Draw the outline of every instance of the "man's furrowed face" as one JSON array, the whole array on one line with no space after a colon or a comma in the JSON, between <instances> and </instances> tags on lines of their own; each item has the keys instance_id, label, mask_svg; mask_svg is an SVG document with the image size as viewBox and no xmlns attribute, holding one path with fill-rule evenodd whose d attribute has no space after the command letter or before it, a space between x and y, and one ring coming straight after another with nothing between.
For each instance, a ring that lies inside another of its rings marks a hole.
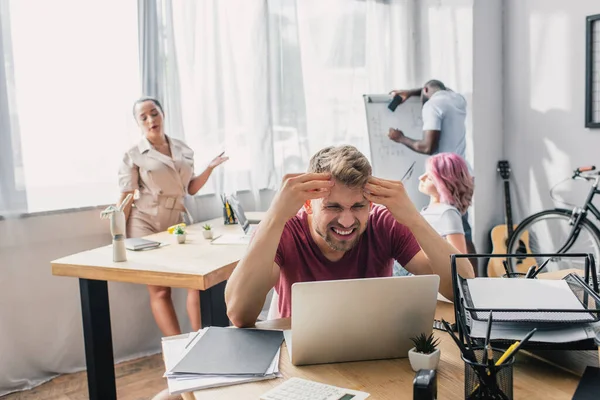
<instances>
[{"instance_id":1,"label":"man's furrowed face","mask_svg":"<svg viewBox=\"0 0 600 400\"><path fill-rule=\"evenodd\" d=\"M362 233L366 230L369 213L371 206L370 202L363 197L363 187L353 188L349 187L336 181L330 192L329 196L318 200L312 200L308 208L309 212L312 213L312 228L327 244L332 250L346 252L356 245Z\"/></svg>"}]
</instances>

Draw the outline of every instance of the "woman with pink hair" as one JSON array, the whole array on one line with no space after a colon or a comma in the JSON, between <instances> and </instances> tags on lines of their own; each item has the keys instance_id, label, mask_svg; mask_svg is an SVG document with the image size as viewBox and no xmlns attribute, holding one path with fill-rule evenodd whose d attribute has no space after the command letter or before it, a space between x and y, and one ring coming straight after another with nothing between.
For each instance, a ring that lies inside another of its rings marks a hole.
<instances>
[{"instance_id":1,"label":"woman with pink hair","mask_svg":"<svg viewBox=\"0 0 600 400\"><path fill-rule=\"evenodd\" d=\"M430 202L428 206L422 209L421 214L437 232L456 248L461 253L467 253L467 249L462 218L471 204L474 190L474 183L473 178L469 172L467 164L461 156L453 153L439 153L427 159L425 173L419 177L419 191L430 197Z\"/></svg>"}]
</instances>

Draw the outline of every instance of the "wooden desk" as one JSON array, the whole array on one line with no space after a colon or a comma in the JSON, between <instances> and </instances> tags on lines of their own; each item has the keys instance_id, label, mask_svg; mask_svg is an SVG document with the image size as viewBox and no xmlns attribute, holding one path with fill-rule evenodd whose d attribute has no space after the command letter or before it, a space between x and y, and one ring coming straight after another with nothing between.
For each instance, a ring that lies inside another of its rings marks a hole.
<instances>
[{"instance_id":1,"label":"wooden desk","mask_svg":"<svg viewBox=\"0 0 600 400\"><path fill-rule=\"evenodd\" d=\"M188 226L186 243L182 245L176 243L176 238L165 231L145 238L169 244L156 249L144 251L127 251L127 262L112 262L112 245L102 247L68 256L51 262L53 275L79 278L89 394L90 400L105 400L116 399L116 393L107 281L114 281L196 289L200 291L202 326L228 326L224 297L225 284L246 249L246 245L211 245L209 240L205 240L202 235L202 225L209 222L213 227L215 237L224 233L244 233L239 225L224 225L222 217ZM260 220L265 213L259 212L248 212L247 217L252 220Z\"/></svg>"},{"instance_id":2,"label":"wooden desk","mask_svg":"<svg viewBox=\"0 0 600 400\"><path fill-rule=\"evenodd\" d=\"M299 377L341 387L368 392L371 399L389 399L412 398L414 373L407 358L385 360L316 365L296 367L291 364L284 344L281 351L280 368L283 378L187 393L183 396L185 400L257 399L264 393L291 377ZM571 399L579 380L578 376L571 374L535 358L524 355L518 356L514 369L514 399ZM458 349L447 333L435 330L435 336L440 338L441 360L437 370L438 378L438 399L464 399L464 363L460 357ZM452 304L439 301L436 313L436 319L444 318L449 321L454 321L454 313ZM256 326L264 329L289 329L290 323L289 318L259 323Z\"/></svg>"},{"instance_id":3,"label":"wooden desk","mask_svg":"<svg viewBox=\"0 0 600 400\"><path fill-rule=\"evenodd\" d=\"M369 392L372 399L387 399L412 398L412 382L415 375L407 358L398 359L317 365L296 367L290 363L288 353L284 342L280 360L280 368L283 378L241 385L197 391L183 395L185 400L222 399L254 399L291 377L299 377L341 387ZM579 376L539 357L533 357L522 351L517 358L513 373L515 399L570 399L574 393L579 381ZM448 334L435 330L435 336L440 338L441 359L438 369L438 399L464 399L464 363L460 357L458 349ZM452 303L438 301L435 318L455 322L454 309ZM257 327L265 329L290 329L290 319L280 319L258 323ZM569 273L573 272L583 275L583 270L573 269L539 274L539 279L561 279ZM580 354L574 354L575 360Z\"/></svg>"}]
</instances>

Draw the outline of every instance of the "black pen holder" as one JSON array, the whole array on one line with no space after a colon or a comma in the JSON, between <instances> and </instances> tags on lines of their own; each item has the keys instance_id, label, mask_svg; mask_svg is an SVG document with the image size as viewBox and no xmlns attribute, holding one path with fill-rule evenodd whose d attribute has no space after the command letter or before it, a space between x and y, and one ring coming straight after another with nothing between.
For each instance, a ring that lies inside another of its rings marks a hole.
<instances>
[{"instance_id":1,"label":"black pen holder","mask_svg":"<svg viewBox=\"0 0 600 400\"><path fill-rule=\"evenodd\" d=\"M477 363L466 359L462 356L465 366L465 400L513 400L513 373L514 357L510 357L500 365L492 367L483 363L483 358L484 352L483 348L473 348ZM497 349L493 349L494 364L504 354L504 350Z\"/></svg>"},{"instance_id":2,"label":"black pen holder","mask_svg":"<svg viewBox=\"0 0 600 400\"><path fill-rule=\"evenodd\" d=\"M237 220L234 213L230 206L224 206L223 208L223 212L224 224L227 225L237 224Z\"/></svg>"}]
</instances>

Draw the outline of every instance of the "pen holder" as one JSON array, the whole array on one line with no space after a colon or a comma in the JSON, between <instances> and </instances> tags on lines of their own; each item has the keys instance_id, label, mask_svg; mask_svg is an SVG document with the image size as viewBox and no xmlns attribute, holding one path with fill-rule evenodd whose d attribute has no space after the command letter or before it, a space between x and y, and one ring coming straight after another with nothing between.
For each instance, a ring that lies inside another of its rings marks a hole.
<instances>
[{"instance_id":1,"label":"pen holder","mask_svg":"<svg viewBox=\"0 0 600 400\"><path fill-rule=\"evenodd\" d=\"M462 357L465 364L465 400L513 400L513 371L514 357L511 357L498 366L494 366L490 375L490 365L482 363L484 352L483 348L475 348L473 349L477 362L473 362ZM505 350L502 350L493 348L494 363L501 357Z\"/></svg>"},{"instance_id":2,"label":"pen holder","mask_svg":"<svg viewBox=\"0 0 600 400\"><path fill-rule=\"evenodd\" d=\"M227 225L233 224L237 224L237 220L233 212L229 206L224 206L223 208L223 212L224 224Z\"/></svg>"}]
</instances>

